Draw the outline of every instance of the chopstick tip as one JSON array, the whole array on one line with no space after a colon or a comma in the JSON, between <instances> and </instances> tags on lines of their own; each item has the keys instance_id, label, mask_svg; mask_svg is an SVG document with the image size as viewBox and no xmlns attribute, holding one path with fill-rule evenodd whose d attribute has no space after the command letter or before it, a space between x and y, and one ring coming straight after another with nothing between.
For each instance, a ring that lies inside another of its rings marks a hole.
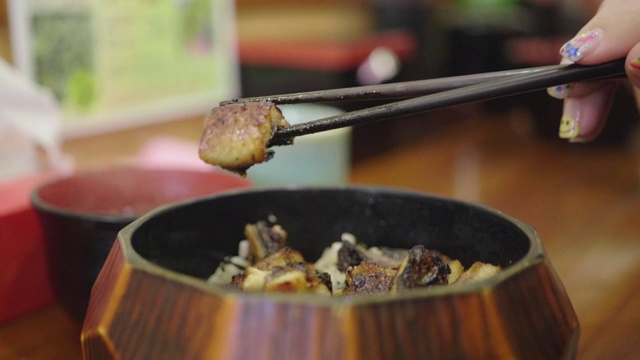
<instances>
[{"instance_id":1,"label":"chopstick tip","mask_svg":"<svg viewBox=\"0 0 640 360\"><path fill-rule=\"evenodd\" d=\"M267 147L268 148L275 146L281 146L292 145L294 142L294 137L292 136L288 136L285 134L287 133L283 134L283 128L276 128L268 142Z\"/></svg>"}]
</instances>

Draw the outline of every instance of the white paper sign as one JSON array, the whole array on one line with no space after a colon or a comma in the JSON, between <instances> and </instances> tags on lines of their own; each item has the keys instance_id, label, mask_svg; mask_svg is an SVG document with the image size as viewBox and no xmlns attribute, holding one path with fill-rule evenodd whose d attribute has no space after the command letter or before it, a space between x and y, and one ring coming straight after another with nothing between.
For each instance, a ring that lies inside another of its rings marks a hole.
<instances>
[{"instance_id":1,"label":"white paper sign","mask_svg":"<svg viewBox=\"0 0 640 360\"><path fill-rule=\"evenodd\" d=\"M205 114L220 101L237 96L239 92L239 81L236 51L234 0L9 0L12 52L16 66L39 83L52 90L61 105L63 112L63 135L73 137L149 123Z\"/></svg>"}]
</instances>

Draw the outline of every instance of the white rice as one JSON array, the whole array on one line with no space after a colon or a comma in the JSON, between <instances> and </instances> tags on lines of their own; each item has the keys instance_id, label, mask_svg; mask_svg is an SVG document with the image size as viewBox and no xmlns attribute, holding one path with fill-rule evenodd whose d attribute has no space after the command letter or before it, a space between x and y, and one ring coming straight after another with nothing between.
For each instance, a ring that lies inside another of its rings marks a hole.
<instances>
[{"instance_id":1,"label":"white rice","mask_svg":"<svg viewBox=\"0 0 640 360\"><path fill-rule=\"evenodd\" d=\"M315 263L316 271L328 273L331 277L332 285L334 293L343 289L345 286L346 274L337 269L338 257L338 252L344 243L340 242L334 242L330 247L326 248L320 258Z\"/></svg>"},{"instance_id":2,"label":"white rice","mask_svg":"<svg viewBox=\"0 0 640 360\"><path fill-rule=\"evenodd\" d=\"M238 246L238 256L232 256L229 262L223 261L216 270L207 280L207 282L218 285L226 285L230 284L234 276L243 273L245 268L250 266L249 260L247 260L249 252L248 240L241 240Z\"/></svg>"}]
</instances>

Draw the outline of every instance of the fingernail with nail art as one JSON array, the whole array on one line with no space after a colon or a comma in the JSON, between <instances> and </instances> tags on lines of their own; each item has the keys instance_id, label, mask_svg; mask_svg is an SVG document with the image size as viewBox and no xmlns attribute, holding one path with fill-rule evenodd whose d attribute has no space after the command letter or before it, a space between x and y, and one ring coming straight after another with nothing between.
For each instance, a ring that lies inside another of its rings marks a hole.
<instances>
[{"instance_id":1,"label":"fingernail with nail art","mask_svg":"<svg viewBox=\"0 0 640 360\"><path fill-rule=\"evenodd\" d=\"M565 139L574 139L579 137L579 119L580 109L577 105L572 98L565 100L564 106L563 113L561 120L558 134L560 138Z\"/></svg>"},{"instance_id":2,"label":"fingernail with nail art","mask_svg":"<svg viewBox=\"0 0 640 360\"><path fill-rule=\"evenodd\" d=\"M567 97L571 88L570 84L566 84L568 85L560 85L552 87L547 88L547 93L552 97L558 99L563 99Z\"/></svg>"},{"instance_id":3,"label":"fingernail with nail art","mask_svg":"<svg viewBox=\"0 0 640 360\"><path fill-rule=\"evenodd\" d=\"M562 117L559 130L559 137L563 139L572 139L577 137L579 133L579 128L578 123L575 119L570 116L566 115Z\"/></svg>"},{"instance_id":4,"label":"fingernail with nail art","mask_svg":"<svg viewBox=\"0 0 640 360\"><path fill-rule=\"evenodd\" d=\"M636 58L638 59L633 60L629 65L633 73L640 77L640 58Z\"/></svg>"},{"instance_id":5,"label":"fingernail with nail art","mask_svg":"<svg viewBox=\"0 0 640 360\"><path fill-rule=\"evenodd\" d=\"M583 58L591 53L595 50L602 40L604 33L602 29L596 29L582 33L572 39L563 45L560 51L560 55L569 60L575 62Z\"/></svg>"}]
</instances>

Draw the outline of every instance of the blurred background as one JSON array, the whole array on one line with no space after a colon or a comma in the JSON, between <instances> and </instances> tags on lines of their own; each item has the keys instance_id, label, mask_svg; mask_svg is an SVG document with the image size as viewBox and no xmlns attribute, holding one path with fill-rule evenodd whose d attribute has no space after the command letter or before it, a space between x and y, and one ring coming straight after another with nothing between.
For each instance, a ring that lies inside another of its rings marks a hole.
<instances>
[{"instance_id":1,"label":"blurred background","mask_svg":"<svg viewBox=\"0 0 640 360\"><path fill-rule=\"evenodd\" d=\"M62 156L52 165L29 156L26 161L39 162L20 175L37 175L52 168L74 171L130 163L167 167L207 168L197 157L197 146L208 111L220 101L240 96L255 96L433 78L559 63L558 49L596 12L599 0L171 0L103 2L84 0L0 0L0 58L12 67L13 74L36 83L57 101L36 117L37 137L21 129L18 134L29 138L40 153L47 150L40 140L47 137ZM640 145L638 127L638 110L632 89L621 86L602 136L590 144L569 144L556 136L563 105L542 91L445 109L354 127L346 143L328 145L340 153L317 158L347 164L342 182L401 187L488 204L536 227L570 295L583 326L581 352L588 358L631 358L640 349L625 345L640 343L640 312L632 300L640 295L637 283L640 243ZM68 359L78 356L76 332L40 329L43 323L65 324L65 316L54 306L32 317L0 327L0 359L25 358ZM6 123L32 124L34 115L20 117L26 106L3 112L15 104L8 100L20 86L0 88L0 132ZM297 172L310 171L321 181L330 169L303 150L302 143L290 148L305 156L313 170L295 166ZM16 183L29 184L13 173L0 178L1 202ZM370 106L376 103L337 103L328 105L338 112ZM24 147L0 148L0 152L18 160L25 153ZM0 247L11 240L0 209Z\"/></svg>"},{"instance_id":2,"label":"blurred background","mask_svg":"<svg viewBox=\"0 0 640 360\"><path fill-rule=\"evenodd\" d=\"M9 0L0 0L0 56L26 72L28 76L51 89L63 106L67 138L91 135L157 122L175 121L204 114L221 99L239 96L254 96L439 77L558 63L558 48L576 32L595 10L599 1L575 0L333 0L238 0L212 10L209 0L158 1L154 6L131 5L115 10L106 5L91 8L86 1L15 1L14 16L24 18L11 20ZM411 116L404 120L365 125L353 130L352 160L358 161L420 138L447 124L426 118L449 118L447 110ZM534 130L541 136L555 138L561 105L541 92L483 103L482 111L501 112L521 107L531 114ZM597 143L618 143L626 141L636 123L636 108L630 92L622 90L606 131ZM172 47L184 46L171 34L170 30L202 35L189 43L191 51L199 46L206 51L206 43L224 46L225 57L210 57L208 62L196 63L191 59L181 59ZM148 17L166 17L166 8L181 3L182 19L171 21L192 26L168 25L165 33L152 28L164 26L149 22ZM372 104L331 104L346 111ZM174 100L186 95L204 95L196 102ZM165 73L174 68L164 84L157 81L158 73ZM135 22L121 15L136 10L140 15ZM149 105L162 110L141 115L141 109ZM132 52L124 39L142 50ZM223 79L213 76L215 72L231 74ZM211 25L216 20L225 19L223 24ZM111 28L125 24L118 32ZM103 79L117 77L119 82Z\"/></svg>"}]
</instances>

